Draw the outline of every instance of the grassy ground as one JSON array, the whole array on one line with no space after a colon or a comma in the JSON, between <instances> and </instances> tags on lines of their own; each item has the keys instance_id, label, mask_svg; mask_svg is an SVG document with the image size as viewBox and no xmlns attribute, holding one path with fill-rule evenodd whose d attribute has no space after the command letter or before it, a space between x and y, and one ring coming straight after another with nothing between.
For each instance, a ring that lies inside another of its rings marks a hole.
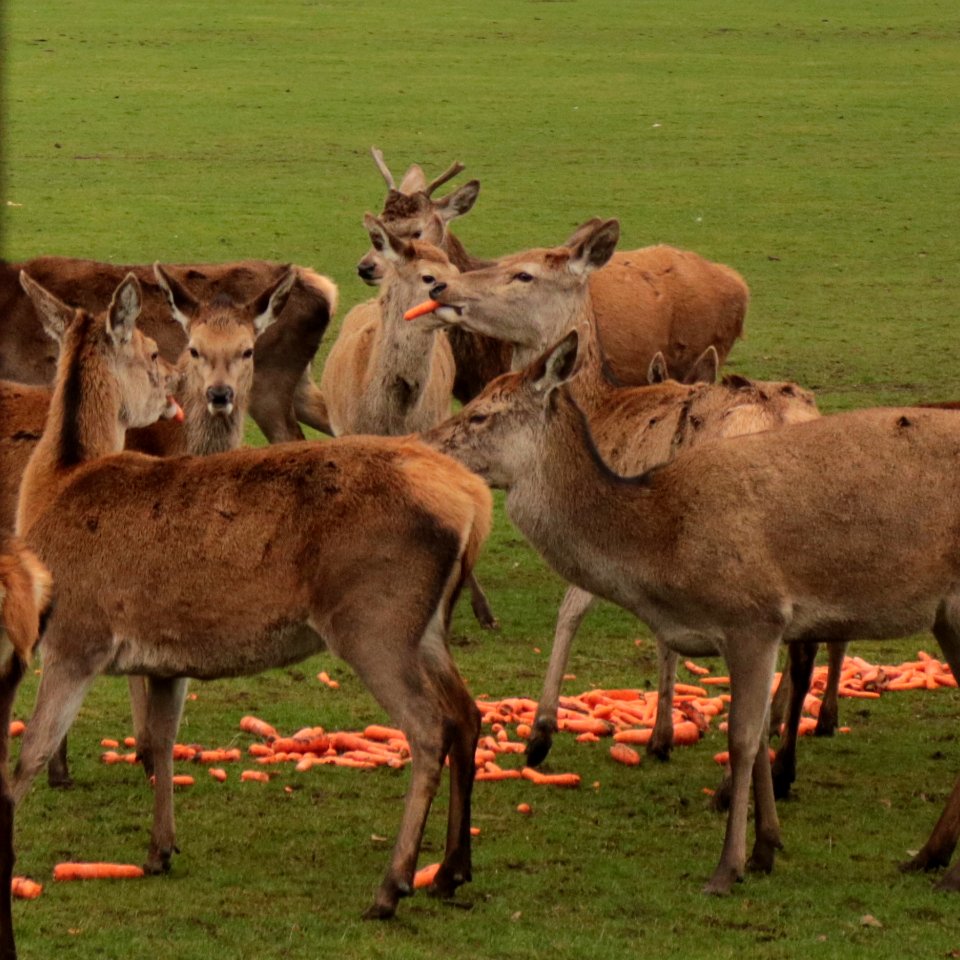
<instances>
[{"instance_id":1,"label":"grassy ground","mask_svg":"<svg viewBox=\"0 0 960 960\"><path fill-rule=\"evenodd\" d=\"M948 2L773 5L766 3L489 0L482 8L420 0L409 3L153 3L64 2L51 5L5 4L3 255L12 259L52 252L127 262L267 257L312 265L340 282L345 309L369 295L352 272L366 245L361 213L379 208L384 188L367 152L376 143L397 173L416 160L434 175L458 157L483 184L480 201L457 233L482 256L560 240L589 215L620 216L625 248L663 241L691 247L741 269L754 291L747 338L733 351L732 366L752 376L793 378L816 389L824 409L960 397L960 366L954 328L958 260L960 16ZM332 949L351 957L620 957L643 951L659 956L845 957L868 948L877 957L945 957L960 950L957 899L933 892L926 878L899 876L893 865L924 840L957 769L957 696L893 694L870 706L843 704L853 734L831 742L804 742L797 799L781 808L786 849L772 878L752 878L725 901L698 893L718 854L723 823L703 805L719 733L666 764L614 769L604 750L560 742L551 764L602 786L551 794L513 783L477 785L475 882L460 895L467 911L416 897L386 926L358 921L385 864L407 775L331 771L286 775L270 786L201 783L177 799L181 854L170 877L141 884L53 886L15 911L23 957L313 957ZM63 795L38 785L19 817L20 870L42 880L60 858L139 860L146 843L148 792L137 770L100 767L98 740L127 732L123 685L104 679L89 697L72 738L78 787ZM511 530L501 513L480 570L505 628L491 638L462 616L455 623L456 656L475 693L536 694L562 586ZM324 656L291 671L197 687L181 739L223 745L238 739L236 720L251 711L286 727L360 725L381 717L356 680ZM592 614L573 657L574 688L653 682L653 656L639 625L609 606ZM906 659L931 638L860 648L877 660ZM423 858L434 860L442 839L443 799L436 805ZM312 680L319 668L334 670L343 686L335 695ZM522 798L536 805L531 820L513 813Z\"/></svg>"}]
</instances>

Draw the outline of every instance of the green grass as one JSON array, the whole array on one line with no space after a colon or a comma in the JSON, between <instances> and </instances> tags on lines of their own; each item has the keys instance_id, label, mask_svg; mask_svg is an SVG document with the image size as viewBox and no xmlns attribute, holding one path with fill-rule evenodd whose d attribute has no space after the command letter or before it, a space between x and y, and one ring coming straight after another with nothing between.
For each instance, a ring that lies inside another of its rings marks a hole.
<instances>
[{"instance_id":1,"label":"green grass","mask_svg":"<svg viewBox=\"0 0 960 960\"><path fill-rule=\"evenodd\" d=\"M597 214L621 218L624 249L666 240L737 266L753 288L747 335L730 358L733 368L753 376L794 379L816 389L824 410L960 397L955 311L958 272L960 13L946 0L844 4L490 0L481 7L417 0L401 7L383 2L64 2L5 5L2 246L7 259L57 252L126 262L266 257L309 264L339 281L345 310L368 295L353 270L367 243L360 217L382 203L383 186L367 151L378 144L397 175L416 160L433 176L458 157L484 185L476 209L456 227L469 250L485 255L562 240L578 222ZM382 871L398 821L406 774L329 771L283 775L268 787L201 781L177 800L180 854L169 877L139 883L48 886L41 900L15 905L22 957L315 957L331 950L352 958L677 957L945 957L960 949L957 899L933 892L927 877L900 877L893 865L924 840L958 768L956 694L893 694L876 703L843 702L851 736L803 744L797 799L780 807L786 848L772 878L751 878L724 901L698 893L719 852L723 821L707 810L700 788L714 782L718 732L666 765L614 768L604 750L561 740L550 763L602 786L555 794L512 783L477 786L475 881L460 894L466 911L416 896L390 925L359 922ZM139 861L146 845L150 796L138 770L101 767L98 740L127 730L124 684L103 679L87 699L72 738L77 788L61 795L39 783L19 814L20 870L42 880L66 857ZM498 507L498 524L479 569L504 628L492 638L461 613L454 624L455 655L475 693L537 694L562 586L512 531ZM250 711L290 729L309 723L348 727L383 719L357 680L326 656L291 671L194 687L181 740L245 744L236 721ZM578 687L653 683L654 660L645 629L606 605L588 618L570 665ZM904 660L932 639L859 647L872 660ZM430 822L423 860L440 852L446 800L439 799ZM312 679L319 668L334 670L344 686L332 694ZM530 820L513 813L522 798L536 805ZM33 684L18 705L28 715Z\"/></svg>"}]
</instances>

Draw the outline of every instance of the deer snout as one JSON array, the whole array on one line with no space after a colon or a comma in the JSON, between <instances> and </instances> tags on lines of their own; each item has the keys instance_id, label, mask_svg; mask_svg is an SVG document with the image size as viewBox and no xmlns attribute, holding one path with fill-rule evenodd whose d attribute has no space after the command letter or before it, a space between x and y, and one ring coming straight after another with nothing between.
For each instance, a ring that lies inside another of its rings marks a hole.
<instances>
[{"instance_id":1,"label":"deer snout","mask_svg":"<svg viewBox=\"0 0 960 960\"><path fill-rule=\"evenodd\" d=\"M375 259L365 257L357 264L357 271L359 278L369 285L377 285L382 279L382 272L379 265Z\"/></svg>"},{"instance_id":2,"label":"deer snout","mask_svg":"<svg viewBox=\"0 0 960 960\"><path fill-rule=\"evenodd\" d=\"M234 401L234 389L228 385L221 385L210 386L206 392L208 407L212 412L220 412L229 413L232 409Z\"/></svg>"},{"instance_id":3,"label":"deer snout","mask_svg":"<svg viewBox=\"0 0 960 960\"><path fill-rule=\"evenodd\" d=\"M447 284L444 282L439 282L434 285L430 290L429 296L434 299L447 288Z\"/></svg>"}]
</instances>

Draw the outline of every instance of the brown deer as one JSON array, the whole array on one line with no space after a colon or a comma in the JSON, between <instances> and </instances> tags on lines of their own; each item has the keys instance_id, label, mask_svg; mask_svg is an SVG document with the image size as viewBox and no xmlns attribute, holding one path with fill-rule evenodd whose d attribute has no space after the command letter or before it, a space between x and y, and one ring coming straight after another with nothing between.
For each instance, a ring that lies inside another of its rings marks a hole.
<instances>
[{"instance_id":1,"label":"brown deer","mask_svg":"<svg viewBox=\"0 0 960 960\"><path fill-rule=\"evenodd\" d=\"M168 380L168 389L174 391L186 412L183 420L165 419L147 427L127 430L125 448L163 456L189 453L201 455L234 449L242 443L244 422L253 383L253 356L256 339L280 316L297 276L292 267L246 304L236 305L219 296L209 303L200 302L158 264L153 265L158 284L168 300L171 316L182 325L188 342ZM4 425L0 432L0 532L14 529L16 500L23 471L42 433L51 398L49 389L0 382L0 418ZM146 691L143 678L130 677L130 688L138 752L148 773L153 772L146 727ZM71 785L65 741L49 765L49 783L56 787ZM38 312L44 305L42 298L36 305Z\"/></svg>"},{"instance_id":2,"label":"brown deer","mask_svg":"<svg viewBox=\"0 0 960 960\"><path fill-rule=\"evenodd\" d=\"M404 322L404 312L422 299L429 287L458 273L442 250L423 240L406 241L396 236L380 219L367 214L363 223L387 266L378 300L359 304L348 313L324 365L319 387L326 401L331 429L335 437L351 434L402 435L422 431L441 423L450 414L455 364L447 336L442 331ZM499 626L479 583L472 573L468 579L473 612L480 624L489 630Z\"/></svg>"},{"instance_id":3,"label":"brown deer","mask_svg":"<svg viewBox=\"0 0 960 960\"><path fill-rule=\"evenodd\" d=\"M33 553L15 538L2 535L0 539L0 959L16 960L11 907L11 882L15 860L14 845L14 803L9 787L7 765L10 721L14 697L38 639L42 621L49 607L52 589L50 574Z\"/></svg>"},{"instance_id":4,"label":"brown deer","mask_svg":"<svg viewBox=\"0 0 960 960\"><path fill-rule=\"evenodd\" d=\"M756 828L750 868L770 872L782 843L765 740L769 695L779 645L815 639L889 638L931 629L954 673L960 675L960 546L958 535L960 421L952 411L908 409L862 410L703 445L635 477L623 477L609 469L593 442L587 420L566 383L576 371L577 335L575 330L525 371L503 375L451 420L430 432L429 440L506 492L506 508L513 522L562 576L636 614L673 651L684 656L723 655L730 675L732 699L729 723L732 787L725 840L720 860L705 889L712 894L727 894L746 869L747 810L752 772Z\"/></svg>"},{"instance_id":5,"label":"brown deer","mask_svg":"<svg viewBox=\"0 0 960 960\"><path fill-rule=\"evenodd\" d=\"M589 276L589 290L600 340L612 373L625 385L644 385L651 357L660 349L674 374L684 380L693 364L709 345L716 347L722 364L742 330L750 293L742 277L729 267L706 260L696 254L663 244L614 254L605 267ZM379 151L373 155L389 187L381 217L397 235L408 239L422 236L441 246L462 273L497 268L498 264L515 261L514 256L491 262L470 256L448 228L451 219L470 211L479 193L479 182L471 181L437 202L431 198L432 191L464 169L459 162L426 187L422 169L412 166L397 189ZM533 350L526 349L530 324L537 324L540 318L528 313L521 321L507 321L484 330L465 319L448 329L457 365L456 397L464 402L475 396L487 381L510 368L510 345L522 354L513 360L513 369L520 369L564 332L541 329ZM357 268L362 278L375 283L383 269L375 248L366 254ZM582 224L566 244L572 247L585 232L595 230L603 222L595 219ZM513 272L534 275L520 266ZM537 257L545 251L528 251Z\"/></svg>"},{"instance_id":6,"label":"brown deer","mask_svg":"<svg viewBox=\"0 0 960 960\"><path fill-rule=\"evenodd\" d=\"M171 319L166 298L149 265L126 266L62 257L40 257L20 263L0 262L0 378L35 385L52 384L56 365L57 349L44 332L33 305L21 289L18 278L21 269L63 301L96 312L105 309L114 290L130 271L138 277L143 295L142 326L169 362L176 362L186 344L182 326ZM257 343L255 353L256 376L249 411L271 443L303 438L298 420L323 431L327 430L325 404L309 373L315 352L337 304L337 287L331 280L307 268L294 266L297 279L281 318ZM167 274L194 292L200 300L212 303L219 295L237 304L245 303L282 277L289 266L255 259L222 264L167 265Z\"/></svg>"},{"instance_id":7,"label":"brown deer","mask_svg":"<svg viewBox=\"0 0 960 960\"><path fill-rule=\"evenodd\" d=\"M451 775L447 847L433 890L447 896L470 877L470 799L480 715L448 652L446 633L451 606L490 528L492 506L489 491L470 471L410 438L353 437L322 443L291 444L198 457L159 459L121 450L125 428L155 420L166 404L151 342L134 327L140 303L135 276L123 281L105 315L74 311L49 294L41 313L48 331L62 340L57 380L46 428L23 477L17 526L59 583L58 603L44 634L45 665L34 714L25 734L12 792L18 802L69 726L94 678L102 673L149 677L149 720L156 778L153 827L146 865L151 873L167 869L174 849L172 753L187 677L205 679L249 674L299 661L325 646L353 667L411 744L414 767L394 854L367 916L391 917L401 896L410 893L424 823L448 755Z\"/></svg>"},{"instance_id":8,"label":"brown deer","mask_svg":"<svg viewBox=\"0 0 960 960\"><path fill-rule=\"evenodd\" d=\"M651 384L645 387L607 387L605 402L596 397L590 420L591 431L599 453L617 473L634 474L666 462L681 452L720 438L755 432L815 418L818 414L813 395L792 383L756 381L733 375L716 384L718 357L711 346L690 373L694 384L682 384L667 377L667 366L661 353L654 358L650 373ZM562 680L575 634L593 603L593 594L571 585L561 603L549 664L527 752L530 765L539 765L548 754L556 727ZM647 752L664 760L669 756L673 740L672 703L678 656L662 644L658 644L659 690L656 724ZM581 327L581 369L597 348L591 345L592 328ZM777 763L793 771L791 755L787 752ZM791 715L791 724L799 724L800 710ZM789 792L789 781L777 789Z\"/></svg>"}]
</instances>

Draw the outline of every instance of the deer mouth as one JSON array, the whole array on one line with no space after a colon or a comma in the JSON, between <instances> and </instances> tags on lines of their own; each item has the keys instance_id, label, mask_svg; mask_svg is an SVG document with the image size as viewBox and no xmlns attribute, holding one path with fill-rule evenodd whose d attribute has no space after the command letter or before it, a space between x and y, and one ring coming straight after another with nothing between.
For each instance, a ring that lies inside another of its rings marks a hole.
<instances>
[{"instance_id":1,"label":"deer mouth","mask_svg":"<svg viewBox=\"0 0 960 960\"><path fill-rule=\"evenodd\" d=\"M207 405L208 412L213 416L219 416L228 417L232 414L234 405L232 401L225 400L223 401L209 401Z\"/></svg>"}]
</instances>

